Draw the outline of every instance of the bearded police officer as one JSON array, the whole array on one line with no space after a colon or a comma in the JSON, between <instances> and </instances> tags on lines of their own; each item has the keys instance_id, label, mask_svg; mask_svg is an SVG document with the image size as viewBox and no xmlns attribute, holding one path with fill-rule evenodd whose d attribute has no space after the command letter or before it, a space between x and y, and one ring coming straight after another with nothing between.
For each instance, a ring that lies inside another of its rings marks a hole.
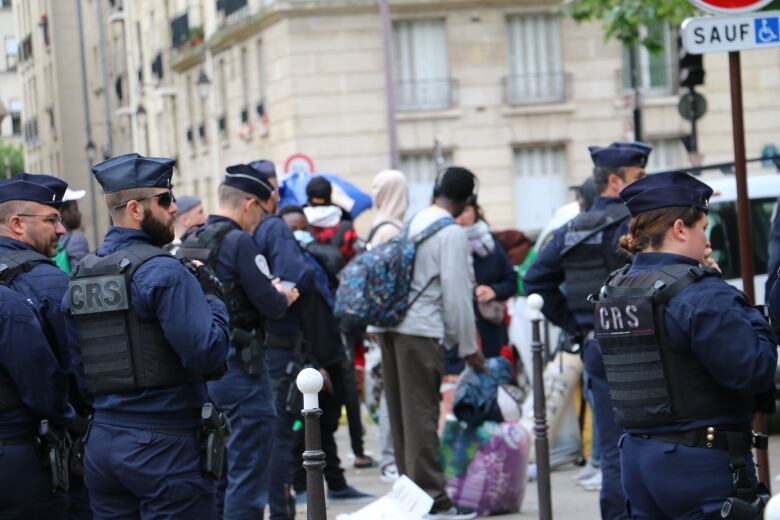
<instances>
[{"instance_id":1,"label":"bearded police officer","mask_svg":"<svg viewBox=\"0 0 780 520\"><path fill-rule=\"evenodd\" d=\"M187 267L160 248L172 240L176 204L171 188L174 159L146 157L133 153L112 158L93 167L92 171L102 187L113 222L97 252L86 256L75 271L66 301L73 320L72 350L78 354L90 392L94 395L95 416L86 437L85 477L94 513L99 518L215 518L216 508L214 469L210 463L215 452L200 454L199 441L204 439L201 412L210 408L205 379L224 369L229 339L227 310L220 298L220 283L205 265Z\"/></svg>"},{"instance_id":2,"label":"bearded police officer","mask_svg":"<svg viewBox=\"0 0 780 520\"><path fill-rule=\"evenodd\" d=\"M263 208L276 192L267 176L244 164L227 167L225 178L219 190L219 210L208 218L206 225L196 229L182 245L178 254L187 257L198 258L212 265L226 289L226 301L230 315L231 343L228 373L220 380L209 383L210 394L224 410L231 422L233 431L228 444L227 461L227 480L220 483L220 495L224 497L224 518L262 518L269 491L269 463L273 445L274 405L268 371L265 366L266 320L281 317L298 296L298 289L286 289L272 276L267 263L251 236L263 216Z\"/></svg>"},{"instance_id":3,"label":"bearded police officer","mask_svg":"<svg viewBox=\"0 0 780 520\"><path fill-rule=\"evenodd\" d=\"M631 264L614 273L595 298L595 334L601 348L616 420L627 432L620 441L623 486L634 518L759 518L767 496L765 488L756 489L755 469L750 448L766 446L766 438L751 433L751 415L773 386L777 356L774 338L763 313L750 306L744 294L721 280L719 268L710 256L712 251L707 234L710 187L683 172L666 172L642 178L619 193L631 213L630 232L620 240L621 247L634 256Z\"/></svg>"},{"instance_id":4,"label":"bearded police officer","mask_svg":"<svg viewBox=\"0 0 780 520\"><path fill-rule=\"evenodd\" d=\"M599 288L611 272L625 264L628 257L618 249L617 240L627 230L628 212L618 196L621 189L646 175L644 169L651 150L649 146L637 142L627 143L617 142L605 147L591 146L589 150L594 164L593 176L599 195L588 210L581 213L570 222L554 232L552 241L544 247L524 278L525 289L528 294L537 293L544 297L544 316L571 335L576 343L584 344L583 357L588 378L601 453L602 486L600 500L602 519L610 520L627 518L625 511L625 497L620 484L620 472L618 440L622 432L615 424L598 347L593 341L582 341L593 329L593 311L587 297Z\"/></svg>"}]
</instances>

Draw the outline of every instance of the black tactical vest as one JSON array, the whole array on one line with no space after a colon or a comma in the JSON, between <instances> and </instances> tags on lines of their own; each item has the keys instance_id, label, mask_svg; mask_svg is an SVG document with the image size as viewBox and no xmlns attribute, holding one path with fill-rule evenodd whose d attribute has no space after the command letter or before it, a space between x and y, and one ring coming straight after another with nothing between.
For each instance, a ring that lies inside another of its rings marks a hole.
<instances>
[{"instance_id":1,"label":"black tactical vest","mask_svg":"<svg viewBox=\"0 0 780 520\"><path fill-rule=\"evenodd\" d=\"M158 256L169 256L163 249L148 244L135 244L102 258L92 253L81 261L70 282L68 291L69 307L79 333L82 362L89 390L94 394L125 393L147 388L179 385L203 380L202 376L183 367L179 357L167 341L157 319L141 320L132 309L130 298L130 282L133 274L145 261Z\"/></svg>"},{"instance_id":2,"label":"black tactical vest","mask_svg":"<svg viewBox=\"0 0 780 520\"><path fill-rule=\"evenodd\" d=\"M615 249L613 237L616 228L630 216L624 204L612 203L599 210L592 210L578 214L567 226L564 236L564 248L561 253L562 265L566 281L567 305L571 313L588 314L593 310L588 300L588 296L596 292L606 280L611 272L626 264L628 260L626 255Z\"/></svg>"},{"instance_id":3,"label":"black tactical vest","mask_svg":"<svg viewBox=\"0 0 780 520\"><path fill-rule=\"evenodd\" d=\"M595 303L595 336L600 344L617 424L625 428L640 428L664 426L722 415L750 413L753 408L753 396L722 387L696 358L689 348L672 345L665 330L664 320L666 303L684 288L705 276L720 276L717 271L684 264L675 264L652 271L628 274L628 266L613 274L600 291Z\"/></svg>"},{"instance_id":4,"label":"black tactical vest","mask_svg":"<svg viewBox=\"0 0 780 520\"><path fill-rule=\"evenodd\" d=\"M256 309L237 280L229 281L221 280L225 290L225 303L228 310L232 338L237 347L242 348L241 342L238 338L254 336L264 343L265 329L265 320ZM231 222L219 222L214 224L199 227L196 232L185 235L182 243L176 254L180 258L198 260L209 266L216 272L218 254L221 245L229 232L236 229ZM252 334L245 334L248 330Z\"/></svg>"},{"instance_id":5,"label":"black tactical vest","mask_svg":"<svg viewBox=\"0 0 780 520\"><path fill-rule=\"evenodd\" d=\"M40 263L48 263L55 265L53 261L47 257L35 251L27 249L8 251L0 255L0 284L9 287L17 276L22 273L27 272ZM6 370L0 367L0 411L15 408L22 406L16 387Z\"/></svg>"}]
</instances>

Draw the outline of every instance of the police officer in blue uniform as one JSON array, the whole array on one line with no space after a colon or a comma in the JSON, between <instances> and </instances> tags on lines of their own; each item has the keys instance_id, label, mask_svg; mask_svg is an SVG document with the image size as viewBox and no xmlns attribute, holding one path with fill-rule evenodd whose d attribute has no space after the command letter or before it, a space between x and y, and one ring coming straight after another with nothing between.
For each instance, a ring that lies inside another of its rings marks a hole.
<instances>
[{"instance_id":1,"label":"police officer in blue uniform","mask_svg":"<svg viewBox=\"0 0 780 520\"><path fill-rule=\"evenodd\" d=\"M35 437L40 421L45 420L62 429L70 423L74 413L67 401L67 379L49 345L30 301L8 288L0 285L0 517L5 519L34 520L67 519L67 494L61 491L52 492L50 473L44 466L35 445ZM0 220L5 221L7 214L0 214Z\"/></svg>"},{"instance_id":2,"label":"police officer in blue uniform","mask_svg":"<svg viewBox=\"0 0 780 520\"><path fill-rule=\"evenodd\" d=\"M71 435L75 441L83 435L91 408L82 398L76 376L70 365L64 316L60 304L67 291L68 277L51 259L57 252L57 241L65 232L58 210L68 184L55 176L22 173L9 180L0 183L0 199L7 209L15 209L14 214L4 223L0 225L0 264L5 266L0 273L0 283L9 287L33 302L48 342L60 364L69 376L69 401L78 414L77 420L72 423ZM83 481L83 469L78 458L74 458L74 465L71 469L68 506L70 519L90 519L92 515ZM48 189L55 194L55 199L51 201L51 192L45 191L45 197L37 187Z\"/></svg>"},{"instance_id":3,"label":"police officer in blue uniform","mask_svg":"<svg viewBox=\"0 0 780 520\"><path fill-rule=\"evenodd\" d=\"M296 304L285 312L282 317L267 321L267 368L271 379L276 415L273 431L274 445L270 463L269 510L271 520L287 520L295 515L291 509L290 494L294 462L292 429L297 410L289 409L295 403L287 403L291 388L302 365L304 353L303 336L300 320L296 312L300 305ZM314 272L307 263L298 244L290 230L281 218L275 215L278 201L278 184L274 162L267 160L256 160L249 165L275 189L268 199L261 199L262 219L253 234L253 239L268 262L271 274L296 286L303 299L307 299L314 286Z\"/></svg>"},{"instance_id":4,"label":"police officer in blue uniform","mask_svg":"<svg viewBox=\"0 0 780 520\"><path fill-rule=\"evenodd\" d=\"M666 172L646 177L623 189L620 194L631 214L630 233L621 238L620 246L633 256L632 263L613 274L595 298L595 333L602 353L616 420L628 432L620 440L622 479L632 516L637 519L724 518L758 518L768 496L757 490L751 447L765 447L766 438L751 433L751 418L758 402L772 389L777 358L775 341L763 313L751 306L742 292L722 281L706 232L708 204L713 189L684 172Z\"/></svg>"},{"instance_id":5,"label":"police officer in blue uniform","mask_svg":"<svg viewBox=\"0 0 780 520\"><path fill-rule=\"evenodd\" d=\"M202 259L211 263L226 289L226 300L230 314L231 340L228 373L220 380L209 383L209 392L229 417L232 427L232 434L228 442L226 482L220 482L220 493L224 495L224 518L262 518L265 505L268 500L269 462L277 447L272 445L275 413L268 371L265 366L265 350L266 320L282 317L298 296L298 289L288 289L272 276L266 259L250 236L263 217L263 207L276 191L266 177L247 165L239 164L227 168L225 178L219 190L219 210L208 218L207 223L189 236L177 254L191 257L203 254Z\"/></svg>"},{"instance_id":6,"label":"police officer in blue uniform","mask_svg":"<svg viewBox=\"0 0 780 520\"><path fill-rule=\"evenodd\" d=\"M627 229L628 212L618 195L621 189L646 175L644 169L651 150L649 146L637 142L627 143L617 142L605 147L589 147L594 166L593 176L599 195L588 210L554 232L552 241L545 246L524 277L527 294L537 293L543 296L545 317L571 335L575 342L584 346L583 359L593 400L593 410L598 432L601 454L602 486L600 496L601 515L604 520L626 519L625 498L620 482L620 467L617 443L622 431L615 423L598 345L586 338L593 329L593 312L587 296L597 291L612 271L626 264L628 257L619 250L617 242Z\"/></svg>"},{"instance_id":7,"label":"police officer in blue uniform","mask_svg":"<svg viewBox=\"0 0 780 520\"><path fill-rule=\"evenodd\" d=\"M204 265L186 266L160 248L173 239L176 208L171 182L175 160L166 158L144 157L134 153L115 157L93 167L92 171L105 192L105 200L114 223L97 252L84 257L71 279L65 302L71 315L69 340L75 361L83 368L88 389L94 397L95 414L86 437L85 479L96 518L215 518L216 510L215 472L198 446L204 427L200 412L209 400L205 380L223 372L229 344L228 316L217 277Z\"/></svg>"}]
</instances>

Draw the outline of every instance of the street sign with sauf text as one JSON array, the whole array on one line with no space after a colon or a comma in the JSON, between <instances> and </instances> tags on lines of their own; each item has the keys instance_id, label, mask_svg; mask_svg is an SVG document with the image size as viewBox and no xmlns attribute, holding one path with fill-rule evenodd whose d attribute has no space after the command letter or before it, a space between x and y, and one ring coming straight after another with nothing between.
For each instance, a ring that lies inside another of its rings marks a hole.
<instances>
[{"instance_id":1,"label":"street sign with sauf text","mask_svg":"<svg viewBox=\"0 0 780 520\"><path fill-rule=\"evenodd\" d=\"M690 18L685 20L681 27L683 43L687 52L694 54L701 54L715 52L727 52L780 46L780 11L766 11L757 13L734 16Z\"/></svg>"}]
</instances>

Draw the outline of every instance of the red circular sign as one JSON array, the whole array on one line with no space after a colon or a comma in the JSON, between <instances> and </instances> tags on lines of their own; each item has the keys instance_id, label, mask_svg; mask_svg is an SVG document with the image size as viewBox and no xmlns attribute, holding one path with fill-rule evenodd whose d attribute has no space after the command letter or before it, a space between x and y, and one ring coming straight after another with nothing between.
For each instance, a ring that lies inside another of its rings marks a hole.
<instances>
[{"instance_id":1,"label":"red circular sign","mask_svg":"<svg viewBox=\"0 0 780 520\"><path fill-rule=\"evenodd\" d=\"M719 14L737 13L754 11L763 8L772 2L772 0L690 0L694 6L706 11Z\"/></svg>"},{"instance_id":2,"label":"red circular sign","mask_svg":"<svg viewBox=\"0 0 780 520\"><path fill-rule=\"evenodd\" d=\"M290 156L285 162L284 169L286 174L299 173L314 173L314 164L311 158L302 153L297 153Z\"/></svg>"}]
</instances>

